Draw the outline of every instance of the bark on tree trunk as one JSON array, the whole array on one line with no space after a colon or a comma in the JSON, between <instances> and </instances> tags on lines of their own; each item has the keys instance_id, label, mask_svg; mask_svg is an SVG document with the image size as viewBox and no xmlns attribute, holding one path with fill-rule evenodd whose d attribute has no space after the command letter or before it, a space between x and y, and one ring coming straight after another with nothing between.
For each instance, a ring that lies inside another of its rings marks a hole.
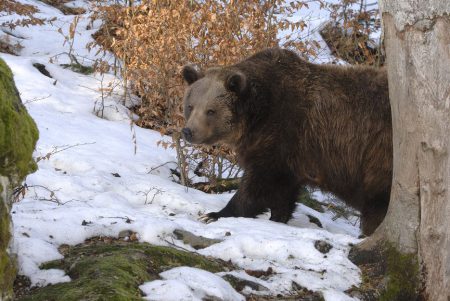
<instances>
[{"instance_id":1,"label":"bark on tree trunk","mask_svg":"<svg viewBox=\"0 0 450 301\"><path fill-rule=\"evenodd\" d=\"M386 48L390 98L392 107L394 164L391 200L386 218L371 238L363 243L362 247L370 248L382 240L390 242L401 252L417 254L421 268L426 299L434 301L450 301L450 111L450 0L382 0L380 4L384 27L384 40Z\"/></svg>"}]
</instances>

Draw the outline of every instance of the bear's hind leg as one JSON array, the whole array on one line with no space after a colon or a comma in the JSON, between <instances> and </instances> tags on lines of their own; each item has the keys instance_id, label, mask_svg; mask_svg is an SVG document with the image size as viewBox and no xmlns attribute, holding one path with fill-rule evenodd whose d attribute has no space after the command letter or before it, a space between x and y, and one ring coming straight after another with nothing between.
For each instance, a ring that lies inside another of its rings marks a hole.
<instances>
[{"instance_id":1,"label":"bear's hind leg","mask_svg":"<svg viewBox=\"0 0 450 301\"><path fill-rule=\"evenodd\" d=\"M371 235L381 223L384 219L386 215L389 203L389 193L384 193L386 194L381 194L377 197L366 201L362 210L361 211L361 228L364 235Z\"/></svg>"}]
</instances>

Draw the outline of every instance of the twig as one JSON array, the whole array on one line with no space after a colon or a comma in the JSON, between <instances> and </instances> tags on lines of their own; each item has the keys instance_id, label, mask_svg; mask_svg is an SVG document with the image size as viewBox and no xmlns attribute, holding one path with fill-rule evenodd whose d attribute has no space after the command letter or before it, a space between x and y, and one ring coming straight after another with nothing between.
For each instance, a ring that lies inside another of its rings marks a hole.
<instances>
[{"instance_id":1,"label":"twig","mask_svg":"<svg viewBox=\"0 0 450 301\"><path fill-rule=\"evenodd\" d=\"M24 198L26 193L28 189L28 187L26 183L23 183L25 184L19 186L14 189L12 195L12 199L13 203L19 202L20 200Z\"/></svg>"},{"instance_id":2,"label":"twig","mask_svg":"<svg viewBox=\"0 0 450 301\"><path fill-rule=\"evenodd\" d=\"M156 196L160 194L163 194L165 191L159 188L155 187L151 187L147 192L139 191L139 193L141 193L145 196L145 200L144 204L146 205L148 204L152 204ZM148 202L148 199L150 192L154 191L155 189L155 193L154 193L150 202Z\"/></svg>"},{"instance_id":3,"label":"twig","mask_svg":"<svg viewBox=\"0 0 450 301\"><path fill-rule=\"evenodd\" d=\"M126 221L126 223L131 223L135 220L133 220L126 216L125 217L117 216L113 217L109 217L99 216L99 218L112 219L122 219Z\"/></svg>"},{"instance_id":4,"label":"twig","mask_svg":"<svg viewBox=\"0 0 450 301\"><path fill-rule=\"evenodd\" d=\"M63 202L56 196L55 191L59 191L60 189L55 190L51 190L51 189L42 185L29 185L31 186L26 186L27 188L40 188L45 190L50 193L50 199L45 198L41 197L38 197L38 195L35 189L35 199L42 201L47 201L55 203L59 205L64 205L74 200L68 200L70 201Z\"/></svg>"},{"instance_id":5,"label":"twig","mask_svg":"<svg viewBox=\"0 0 450 301\"><path fill-rule=\"evenodd\" d=\"M36 97L32 99L27 100L24 102L22 103L24 104L28 104L34 102L35 102L46 99L52 96L51 94L48 94L48 96L40 97Z\"/></svg>"},{"instance_id":6,"label":"twig","mask_svg":"<svg viewBox=\"0 0 450 301\"><path fill-rule=\"evenodd\" d=\"M177 162L173 161L169 161L164 163L163 163L157 166L150 169L150 170L146 173L149 174L155 170L159 169L159 168L168 164L171 163L177 164Z\"/></svg>"},{"instance_id":7,"label":"twig","mask_svg":"<svg viewBox=\"0 0 450 301\"><path fill-rule=\"evenodd\" d=\"M36 162L38 162L42 160L49 160L51 156L63 151L65 151L65 150L79 146L95 144L97 142L90 142L86 143L80 143L72 145L55 146L52 151L48 153L44 156L39 156L36 158Z\"/></svg>"}]
</instances>

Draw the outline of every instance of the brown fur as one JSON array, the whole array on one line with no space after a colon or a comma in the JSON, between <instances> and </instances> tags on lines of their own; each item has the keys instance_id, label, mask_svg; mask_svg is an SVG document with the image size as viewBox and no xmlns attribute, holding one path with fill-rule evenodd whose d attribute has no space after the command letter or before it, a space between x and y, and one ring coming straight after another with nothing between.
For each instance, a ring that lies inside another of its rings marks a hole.
<instances>
[{"instance_id":1,"label":"brown fur","mask_svg":"<svg viewBox=\"0 0 450 301\"><path fill-rule=\"evenodd\" d=\"M361 212L363 233L371 234L385 217L389 200L392 175L392 129L386 70L366 67L347 67L331 65L317 65L306 62L290 51L278 49L267 49L235 65L208 70L204 75L187 66L182 73L189 84L185 98L185 113L188 129L192 131L192 136L187 139L195 143L226 143L236 150L239 162L245 171L240 187L226 207L219 212L207 214L209 219L231 216L242 216L253 217L267 209L271 209L271 220L285 222L291 218L299 188L305 185L314 186L333 193ZM203 117L208 109L214 110L214 118ZM192 113L186 109L193 105Z\"/></svg>"}]
</instances>

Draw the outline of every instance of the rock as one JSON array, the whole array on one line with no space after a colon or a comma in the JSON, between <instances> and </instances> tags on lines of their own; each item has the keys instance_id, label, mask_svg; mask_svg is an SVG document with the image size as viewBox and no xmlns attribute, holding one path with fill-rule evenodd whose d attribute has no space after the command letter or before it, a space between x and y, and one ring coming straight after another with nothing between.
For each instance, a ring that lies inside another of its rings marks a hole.
<instances>
[{"instance_id":1,"label":"rock","mask_svg":"<svg viewBox=\"0 0 450 301\"><path fill-rule=\"evenodd\" d=\"M316 224L319 228L323 228L322 224L319 219L311 215L307 215L308 218L310 223L312 223Z\"/></svg>"},{"instance_id":2,"label":"rock","mask_svg":"<svg viewBox=\"0 0 450 301\"><path fill-rule=\"evenodd\" d=\"M127 242L119 240L113 240L104 243L103 238L91 238L82 244L74 246L66 246L63 259L49 262L42 265L40 269L63 269L70 277L72 281L39 288L28 291L24 290L24 296L17 300L24 301L75 300L93 301L98 300L124 300L137 301L142 299L139 287L144 282L160 279L159 273L176 267L185 266L194 267L215 273L225 271L229 264L218 260L211 259L195 254L168 247L156 246L145 243Z\"/></svg>"},{"instance_id":3,"label":"rock","mask_svg":"<svg viewBox=\"0 0 450 301\"><path fill-rule=\"evenodd\" d=\"M241 291L246 287L248 287L256 291L268 291L268 288L256 282L244 279L242 279L230 274L225 274L222 278L231 284L237 291Z\"/></svg>"},{"instance_id":4,"label":"rock","mask_svg":"<svg viewBox=\"0 0 450 301\"><path fill-rule=\"evenodd\" d=\"M38 137L38 131L34 122L27 112L21 101L19 94L15 86L12 73L3 60L0 59L0 173L0 300L11 300L13 283L16 275L16 269L14 259L12 255L8 253L8 247L11 236L10 230L11 224L10 212L12 199L12 190L21 183L27 174L35 171L37 167L32 158L32 154Z\"/></svg>"},{"instance_id":5,"label":"rock","mask_svg":"<svg viewBox=\"0 0 450 301\"><path fill-rule=\"evenodd\" d=\"M26 110L22 103L18 92L14 84L11 71L4 62L0 58L0 137L2 137L0 144L0 176L8 177L12 185L17 186L29 173L33 172L37 169L37 165L32 158L32 154L38 137L38 131L34 122Z\"/></svg>"},{"instance_id":6,"label":"rock","mask_svg":"<svg viewBox=\"0 0 450 301\"><path fill-rule=\"evenodd\" d=\"M320 252L324 254L328 253L332 248L332 245L327 242L322 240L319 240L314 243L315 248Z\"/></svg>"},{"instance_id":7,"label":"rock","mask_svg":"<svg viewBox=\"0 0 450 301\"><path fill-rule=\"evenodd\" d=\"M223 240L206 238L201 236L197 236L194 234L185 230L177 229L172 232L173 233L177 239L181 240L186 244L190 245L191 246L196 250L205 248L217 243L219 243Z\"/></svg>"},{"instance_id":8,"label":"rock","mask_svg":"<svg viewBox=\"0 0 450 301\"><path fill-rule=\"evenodd\" d=\"M321 293L320 292L316 292L309 290L306 288L293 281L292 284L292 290L295 291L296 296L296 300L313 301L324 301L324 299Z\"/></svg>"},{"instance_id":9,"label":"rock","mask_svg":"<svg viewBox=\"0 0 450 301\"><path fill-rule=\"evenodd\" d=\"M93 223L90 221L83 220L81 224L83 226L87 226Z\"/></svg>"},{"instance_id":10,"label":"rock","mask_svg":"<svg viewBox=\"0 0 450 301\"><path fill-rule=\"evenodd\" d=\"M249 275L253 277L259 278L263 277L267 278L275 273L272 268L273 267L269 267L266 271L262 270L250 270L248 269L244 271Z\"/></svg>"},{"instance_id":11,"label":"rock","mask_svg":"<svg viewBox=\"0 0 450 301\"><path fill-rule=\"evenodd\" d=\"M38 63L34 63L33 66L37 69L38 69L39 72L45 76L50 77L48 78L53 78L46 68L46 66L42 64Z\"/></svg>"},{"instance_id":12,"label":"rock","mask_svg":"<svg viewBox=\"0 0 450 301\"><path fill-rule=\"evenodd\" d=\"M129 238L133 233L133 231L129 230L123 230L119 232L118 237L119 239L123 239L127 237Z\"/></svg>"}]
</instances>

